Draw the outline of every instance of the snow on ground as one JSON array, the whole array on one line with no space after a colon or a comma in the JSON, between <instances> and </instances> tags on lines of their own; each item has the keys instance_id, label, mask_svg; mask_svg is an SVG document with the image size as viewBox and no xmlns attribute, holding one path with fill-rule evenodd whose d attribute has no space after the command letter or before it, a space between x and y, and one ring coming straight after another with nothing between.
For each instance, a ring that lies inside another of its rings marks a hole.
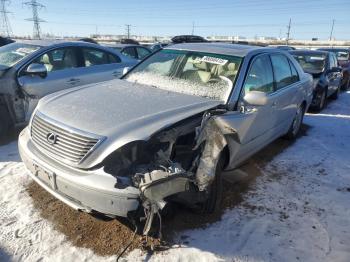
<instances>
[{"instance_id":1,"label":"snow on ground","mask_svg":"<svg viewBox=\"0 0 350 262\"><path fill-rule=\"evenodd\" d=\"M249 262L266 261L350 261L350 103L350 92L342 94L338 100L332 103L320 114L311 114L306 116L304 122L308 125L307 135L300 138L291 146L278 155L261 171L262 175L256 179L254 188L244 196L244 201L236 207L226 211L220 220L204 229L191 230L179 233L179 239L181 243L180 235L187 235L186 244L174 247L167 251L149 257L136 249L125 258L129 260L176 261L245 261ZM31 199L24 188L30 181L22 164L19 159L16 142L0 147L0 224L1 228L0 243L0 261L96 261L100 260L114 261L116 257L97 257L91 250L73 247L62 234L54 230L50 224L39 216L39 212L34 209Z\"/></svg>"}]
</instances>

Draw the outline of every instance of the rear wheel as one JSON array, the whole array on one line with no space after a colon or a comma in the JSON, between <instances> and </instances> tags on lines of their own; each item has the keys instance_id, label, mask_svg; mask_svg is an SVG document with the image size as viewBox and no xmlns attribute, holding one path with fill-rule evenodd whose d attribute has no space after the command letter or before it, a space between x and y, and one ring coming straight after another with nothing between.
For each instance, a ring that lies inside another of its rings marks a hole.
<instances>
[{"instance_id":1,"label":"rear wheel","mask_svg":"<svg viewBox=\"0 0 350 262\"><path fill-rule=\"evenodd\" d=\"M10 126L10 120L7 109L4 105L0 105L0 139L1 139L9 132Z\"/></svg>"},{"instance_id":2,"label":"rear wheel","mask_svg":"<svg viewBox=\"0 0 350 262\"><path fill-rule=\"evenodd\" d=\"M317 100L318 102L314 107L316 111L320 111L325 107L327 95L327 91L326 90L322 90L321 92L317 94Z\"/></svg>"},{"instance_id":3,"label":"rear wheel","mask_svg":"<svg viewBox=\"0 0 350 262\"><path fill-rule=\"evenodd\" d=\"M298 109L288 132L286 135L286 138L290 140L292 140L296 138L300 130L302 124L305 111L305 107L303 103L302 105L300 105Z\"/></svg>"},{"instance_id":4,"label":"rear wheel","mask_svg":"<svg viewBox=\"0 0 350 262\"><path fill-rule=\"evenodd\" d=\"M340 93L340 86L338 86L337 90L329 97L334 100L338 99L338 97Z\"/></svg>"}]
</instances>

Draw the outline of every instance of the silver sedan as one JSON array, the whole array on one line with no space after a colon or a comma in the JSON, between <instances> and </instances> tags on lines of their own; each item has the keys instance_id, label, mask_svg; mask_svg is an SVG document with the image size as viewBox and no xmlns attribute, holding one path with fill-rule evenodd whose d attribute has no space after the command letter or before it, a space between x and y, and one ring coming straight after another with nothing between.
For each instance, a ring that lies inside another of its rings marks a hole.
<instances>
[{"instance_id":1,"label":"silver sedan","mask_svg":"<svg viewBox=\"0 0 350 262\"><path fill-rule=\"evenodd\" d=\"M47 97L40 102L29 126L21 133L19 141L20 154L29 171L30 176L45 189L71 207L88 212L98 211L109 216L129 216L141 213L136 210L143 210L146 218L145 235L149 230L153 218L168 202L176 201L203 212L214 212L220 205L222 186L221 172L236 169L248 158L274 140L282 136L293 139L297 136L305 113L310 105L312 97L312 77L304 72L294 58L285 52L275 49L225 44L181 44L168 47L150 56L125 75L121 79L87 86Z\"/></svg>"},{"instance_id":2,"label":"silver sedan","mask_svg":"<svg viewBox=\"0 0 350 262\"><path fill-rule=\"evenodd\" d=\"M27 124L32 113L39 99L51 93L74 87L113 79L121 77L125 67L133 67L138 61L125 56L118 52L98 45L84 42L71 42L59 41L39 40L37 41L25 41L13 43L0 48L0 132L0 138L11 127Z\"/></svg>"}]
</instances>

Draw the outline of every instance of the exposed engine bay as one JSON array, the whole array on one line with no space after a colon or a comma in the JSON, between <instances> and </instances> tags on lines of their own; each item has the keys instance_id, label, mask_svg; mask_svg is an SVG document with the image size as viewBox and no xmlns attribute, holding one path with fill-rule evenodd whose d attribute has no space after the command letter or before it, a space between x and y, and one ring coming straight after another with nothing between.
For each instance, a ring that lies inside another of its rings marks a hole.
<instances>
[{"instance_id":1,"label":"exposed engine bay","mask_svg":"<svg viewBox=\"0 0 350 262\"><path fill-rule=\"evenodd\" d=\"M144 235L148 234L151 228L153 219L156 215L160 216L159 211L163 209L169 201L181 202L193 208L197 204L206 200L206 192L215 178L216 167L219 160L220 156L227 144L225 136L218 125L215 116L225 113L225 110L216 109L190 118L182 121L154 135L147 141L141 141L133 142L119 149L109 156L103 163L105 172L111 174L117 178L116 188L125 188L131 186L139 189L141 205L143 209L145 217Z\"/></svg>"}]
</instances>

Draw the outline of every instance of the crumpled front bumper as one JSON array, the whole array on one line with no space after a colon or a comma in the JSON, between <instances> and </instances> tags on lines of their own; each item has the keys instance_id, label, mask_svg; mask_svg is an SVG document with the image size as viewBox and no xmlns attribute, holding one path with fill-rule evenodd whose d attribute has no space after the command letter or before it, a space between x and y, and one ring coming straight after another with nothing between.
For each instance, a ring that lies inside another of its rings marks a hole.
<instances>
[{"instance_id":1,"label":"crumpled front bumper","mask_svg":"<svg viewBox=\"0 0 350 262\"><path fill-rule=\"evenodd\" d=\"M76 210L84 211L89 213L95 211L102 213L109 216L116 216L127 217L128 213L137 209L139 205L139 189L132 187L128 187L121 189L116 188L117 179L111 175L104 172L102 168L94 170L84 170L68 167L57 162L49 158L34 145L30 137L30 131L26 127L20 134L18 143L20 155L32 178L36 182L47 191L55 197Z\"/></svg>"}]
</instances>

